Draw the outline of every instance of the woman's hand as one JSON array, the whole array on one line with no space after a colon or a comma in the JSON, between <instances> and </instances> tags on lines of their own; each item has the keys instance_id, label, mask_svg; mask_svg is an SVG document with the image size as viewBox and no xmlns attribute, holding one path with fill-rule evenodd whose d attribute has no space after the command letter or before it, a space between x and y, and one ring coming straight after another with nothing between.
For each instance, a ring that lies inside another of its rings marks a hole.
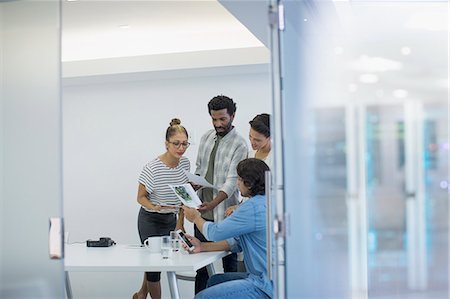
<instances>
[{"instance_id":1,"label":"woman's hand","mask_svg":"<svg viewBox=\"0 0 450 299\"><path fill-rule=\"evenodd\" d=\"M176 228L175 226L175 231L180 230L184 232L185 233L186 232L184 227L182 224L181 226L177 224Z\"/></svg>"},{"instance_id":2,"label":"woman's hand","mask_svg":"<svg viewBox=\"0 0 450 299\"><path fill-rule=\"evenodd\" d=\"M238 205L235 205L228 207L225 212L224 215L225 213L225 217L227 217L231 215L238 207Z\"/></svg>"},{"instance_id":3,"label":"woman's hand","mask_svg":"<svg viewBox=\"0 0 450 299\"><path fill-rule=\"evenodd\" d=\"M158 211L160 211L161 210L161 206L156 204L157 205L153 204L151 210Z\"/></svg>"}]
</instances>

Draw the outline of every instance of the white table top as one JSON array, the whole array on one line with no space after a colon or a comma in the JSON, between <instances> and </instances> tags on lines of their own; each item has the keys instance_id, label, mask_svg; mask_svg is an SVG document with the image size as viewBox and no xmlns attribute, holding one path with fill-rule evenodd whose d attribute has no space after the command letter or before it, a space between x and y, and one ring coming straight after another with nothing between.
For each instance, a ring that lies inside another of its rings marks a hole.
<instances>
[{"instance_id":1,"label":"white table top","mask_svg":"<svg viewBox=\"0 0 450 299\"><path fill-rule=\"evenodd\" d=\"M178 271L182 272L189 271L195 271L227 255L227 251L209 252L205 252L194 254L190 254L181 249L180 252L173 253L169 259L163 259L160 253L150 253L148 249L134 245L129 245L119 244L114 246L102 248L92 247L86 247L86 244L75 244L65 245L65 262L65 271L94 272L112 271L117 272L123 271L127 272L142 271Z\"/></svg>"}]
</instances>

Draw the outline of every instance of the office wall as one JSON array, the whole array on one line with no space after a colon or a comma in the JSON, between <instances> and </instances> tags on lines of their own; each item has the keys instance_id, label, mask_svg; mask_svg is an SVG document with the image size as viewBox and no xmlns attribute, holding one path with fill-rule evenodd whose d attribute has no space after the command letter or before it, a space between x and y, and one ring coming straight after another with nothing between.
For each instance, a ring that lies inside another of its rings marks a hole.
<instances>
[{"instance_id":1,"label":"office wall","mask_svg":"<svg viewBox=\"0 0 450 299\"><path fill-rule=\"evenodd\" d=\"M207 109L208 100L219 93L232 97L237 102L237 112L234 124L239 132L247 139L249 127L248 123L256 114L271 111L270 92L270 79L267 66L260 71L247 73L228 71L205 71L173 76L164 75L165 79L159 79L154 74L151 79L136 78L132 81L113 82L105 80L92 84L85 80L80 83L66 85L63 89L63 118L64 210L66 229L69 233L69 242L82 242L89 238L94 239L105 236L113 238L117 243L139 244L136 221L139 207L136 201L138 176L144 164L165 151L164 144L165 131L172 117L178 117L189 131L191 146L186 153L194 169L198 145L201 135L212 126ZM140 273L115 273L101 274L71 273L74 296L81 298L123 298L129 296L139 287L142 277ZM193 297L192 283L182 282L183 298ZM163 288L165 296L169 296L167 288Z\"/></svg>"}]
</instances>

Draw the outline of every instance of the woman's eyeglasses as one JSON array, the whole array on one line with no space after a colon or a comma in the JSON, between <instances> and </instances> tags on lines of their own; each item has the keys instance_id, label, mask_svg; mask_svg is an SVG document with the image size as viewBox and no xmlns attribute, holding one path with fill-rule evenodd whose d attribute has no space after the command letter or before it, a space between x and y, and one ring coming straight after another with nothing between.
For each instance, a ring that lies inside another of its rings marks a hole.
<instances>
[{"instance_id":1,"label":"woman's eyeglasses","mask_svg":"<svg viewBox=\"0 0 450 299\"><path fill-rule=\"evenodd\" d=\"M191 145L190 144L189 142L185 142L175 141L173 142L167 141L172 144L177 148L180 148L181 146L185 148L187 148Z\"/></svg>"}]
</instances>

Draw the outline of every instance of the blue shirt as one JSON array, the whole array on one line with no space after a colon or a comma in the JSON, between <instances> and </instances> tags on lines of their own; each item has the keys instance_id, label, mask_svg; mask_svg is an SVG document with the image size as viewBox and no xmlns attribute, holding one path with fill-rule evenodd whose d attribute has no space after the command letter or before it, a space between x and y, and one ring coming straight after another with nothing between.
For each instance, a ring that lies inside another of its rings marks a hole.
<instances>
[{"instance_id":1,"label":"blue shirt","mask_svg":"<svg viewBox=\"0 0 450 299\"><path fill-rule=\"evenodd\" d=\"M272 298L273 296L273 287L272 282L267 278L266 243L266 203L265 196L260 195L256 195L245 202L241 205L228 217L219 223L207 222L203 225L203 234L209 241L216 241L227 240L232 252L238 252L243 251L244 255L245 266L250 274L248 278L260 289Z\"/></svg>"}]
</instances>

